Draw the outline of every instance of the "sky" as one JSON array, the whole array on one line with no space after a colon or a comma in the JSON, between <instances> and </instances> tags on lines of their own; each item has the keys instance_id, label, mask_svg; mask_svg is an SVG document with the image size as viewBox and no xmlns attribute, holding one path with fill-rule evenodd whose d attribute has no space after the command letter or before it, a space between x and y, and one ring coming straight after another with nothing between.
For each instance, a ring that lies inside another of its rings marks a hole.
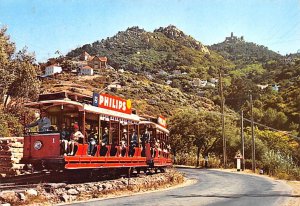
<instances>
[{"instance_id":1,"label":"sky","mask_svg":"<svg viewBox=\"0 0 300 206\"><path fill-rule=\"evenodd\" d=\"M0 0L0 27L6 26L11 39L19 50L26 46L30 52L35 52L36 57L39 62L45 61L49 58L57 56L57 50L64 54L82 45L113 36L119 31L123 31L132 26L138 26L150 32L160 27L165 27L169 25L174 25L185 33L206 45L222 42L232 32L237 36L244 36L245 40L266 46L270 49L283 55L300 51L300 0Z\"/></svg>"}]
</instances>

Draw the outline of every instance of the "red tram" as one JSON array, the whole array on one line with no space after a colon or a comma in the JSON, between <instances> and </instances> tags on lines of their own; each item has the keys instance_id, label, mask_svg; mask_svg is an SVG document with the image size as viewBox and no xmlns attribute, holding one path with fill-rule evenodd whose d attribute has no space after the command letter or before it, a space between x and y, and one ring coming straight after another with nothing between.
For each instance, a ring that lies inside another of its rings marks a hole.
<instances>
[{"instance_id":1,"label":"red tram","mask_svg":"<svg viewBox=\"0 0 300 206\"><path fill-rule=\"evenodd\" d=\"M138 170L145 170L149 168L164 170L164 168L172 165L168 140L169 131L164 127L165 119L160 119L161 124L143 118L132 112L130 100L126 100L106 94L100 94L94 93L93 98L88 96L65 92L59 92L61 93L45 94L40 95L38 101L27 103L26 107L43 110L47 112L47 116L50 120L52 130L45 132L27 133L24 137L24 149L22 162L26 164L31 164L35 170L43 169L58 170L91 169L130 168L134 168ZM79 125L79 129L84 136L83 141L76 144L75 153L71 155L64 154L61 144L60 126L63 122L69 129L75 124ZM88 143L86 138L93 128L96 128L96 136L98 144L93 148L94 152L92 155L88 155ZM101 144L104 128L108 128L108 140L106 145ZM137 144L130 148L134 131L137 135ZM142 140L142 134L149 133L149 140ZM101 155L101 150L106 147L105 153ZM122 134L128 137L122 140Z\"/></svg>"}]
</instances>

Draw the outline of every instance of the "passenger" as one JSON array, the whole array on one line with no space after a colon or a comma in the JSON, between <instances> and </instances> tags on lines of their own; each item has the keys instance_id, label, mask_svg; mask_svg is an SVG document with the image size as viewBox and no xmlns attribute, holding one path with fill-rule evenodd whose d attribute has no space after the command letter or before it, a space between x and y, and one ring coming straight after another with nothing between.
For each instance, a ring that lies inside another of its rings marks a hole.
<instances>
[{"instance_id":1,"label":"passenger","mask_svg":"<svg viewBox=\"0 0 300 206\"><path fill-rule=\"evenodd\" d=\"M139 146L138 145L138 141L137 137L138 139L135 129L133 129L130 144L129 151L129 155L130 157L134 156L135 151L135 147Z\"/></svg>"},{"instance_id":2,"label":"passenger","mask_svg":"<svg viewBox=\"0 0 300 206\"><path fill-rule=\"evenodd\" d=\"M156 148L155 150L156 139L152 139L150 142L150 147L151 157L155 157L156 155Z\"/></svg>"},{"instance_id":3,"label":"passenger","mask_svg":"<svg viewBox=\"0 0 300 206\"><path fill-rule=\"evenodd\" d=\"M95 154L95 147L97 143L98 135L98 127L94 127L91 132L88 136L88 150L87 152L90 157L91 155L94 156Z\"/></svg>"},{"instance_id":4,"label":"passenger","mask_svg":"<svg viewBox=\"0 0 300 206\"><path fill-rule=\"evenodd\" d=\"M69 144L70 146L70 152L71 153L67 154L72 156L76 153L74 153L75 145L78 146L78 142L79 140L84 138L84 136L79 130L79 126L76 124L74 124L74 131L71 135Z\"/></svg>"},{"instance_id":5,"label":"passenger","mask_svg":"<svg viewBox=\"0 0 300 206\"><path fill-rule=\"evenodd\" d=\"M121 140L121 156L124 157L126 153L127 141L128 140L127 135L127 130L125 129L124 128Z\"/></svg>"},{"instance_id":6,"label":"passenger","mask_svg":"<svg viewBox=\"0 0 300 206\"><path fill-rule=\"evenodd\" d=\"M117 154L118 148L117 150L118 144L118 143L116 139L115 139L112 144L111 147L110 152L110 156L114 156Z\"/></svg>"},{"instance_id":7,"label":"passenger","mask_svg":"<svg viewBox=\"0 0 300 206\"><path fill-rule=\"evenodd\" d=\"M45 132L49 131L50 125L51 127L51 122L49 118L48 119L46 111L42 110L41 110L40 114L40 118L36 121L35 122L25 126L27 127L25 128L30 128L36 126L38 126L38 131L41 132Z\"/></svg>"},{"instance_id":8,"label":"passenger","mask_svg":"<svg viewBox=\"0 0 300 206\"><path fill-rule=\"evenodd\" d=\"M155 152L154 156L156 156L156 152L158 152L158 157L160 157L160 154L162 150L161 147L159 138L156 142L155 140Z\"/></svg>"},{"instance_id":9,"label":"passenger","mask_svg":"<svg viewBox=\"0 0 300 206\"><path fill-rule=\"evenodd\" d=\"M142 151L141 156L145 157L146 155L145 151L146 149L145 145L150 142L150 134L148 130L148 128L146 128L144 134L143 134L141 139L142 145Z\"/></svg>"},{"instance_id":10,"label":"passenger","mask_svg":"<svg viewBox=\"0 0 300 206\"><path fill-rule=\"evenodd\" d=\"M66 155L68 152L69 147L68 149L70 138L70 132L66 129L66 125L67 124L63 123L62 122L60 132L60 136L61 146L63 150L63 154Z\"/></svg>"},{"instance_id":11,"label":"passenger","mask_svg":"<svg viewBox=\"0 0 300 206\"><path fill-rule=\"evenodd\" d=\"M109 128L105 127L104 132L102 136L101 144L100 155L101 156L105 156L107 152L107 150L108 150L106 146L108 144L109 134L108 129Z\"/></svg>"}]
</instances>

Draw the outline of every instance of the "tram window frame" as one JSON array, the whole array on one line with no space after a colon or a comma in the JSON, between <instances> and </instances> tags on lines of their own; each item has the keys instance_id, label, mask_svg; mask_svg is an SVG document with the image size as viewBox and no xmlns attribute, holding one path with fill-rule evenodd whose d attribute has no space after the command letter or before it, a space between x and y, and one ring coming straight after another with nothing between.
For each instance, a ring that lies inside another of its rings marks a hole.
<instances>
[{"instance_id":1,"label":"tram window frame","mask_svg":"<svg viewBox=\"0 0 300 206\"><path fill-rule=\"evenodd\" d=\"M111 125L110 131L111 131L109 143L112 144L116 142L113 141L116 140L118 141L115 143L120 144L119 143L120 135L120 126L119 121L110 121L110 127ZM115 126L116 125L118 126Z\"/></svg>"}]
</instances>

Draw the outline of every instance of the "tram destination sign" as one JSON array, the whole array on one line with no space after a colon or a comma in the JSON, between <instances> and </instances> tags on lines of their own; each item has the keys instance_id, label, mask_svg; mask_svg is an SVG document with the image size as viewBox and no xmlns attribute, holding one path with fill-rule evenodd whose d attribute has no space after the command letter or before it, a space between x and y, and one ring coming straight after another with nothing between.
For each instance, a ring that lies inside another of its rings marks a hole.
<instances>
[{"instance_id":1,"label":"tram destination sign","mask_svg":"<svg viewBox=\"0 0 300 206\"><path fill-rule=\"evenodd\" d=\"M126 100L119 97L103 93L101 94L97 93L93 93L93 106L120 112L128 114L130 114L132 113L131 100Z\"/></svg>"}]
</instances>

